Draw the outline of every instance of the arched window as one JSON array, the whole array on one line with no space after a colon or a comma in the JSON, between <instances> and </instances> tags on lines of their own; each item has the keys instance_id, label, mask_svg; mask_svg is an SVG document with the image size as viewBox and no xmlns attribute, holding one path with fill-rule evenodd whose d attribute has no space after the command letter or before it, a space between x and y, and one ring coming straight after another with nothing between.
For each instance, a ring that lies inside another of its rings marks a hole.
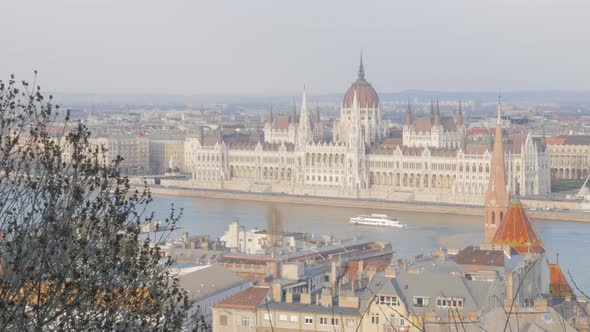
<instances>
[{"instance_id":1,"label":"arched window","mask_svg":"<svg viewBox=\"0 0 590 332\"><path fill-rule=\"evenodd\" d=\"M495 212L491 212L491 223L493 224L497 223L495 221Z\"/></svg>"},{"instance_id":2,"label":"arched window","mask_svg":"<svg viewBox=\"0 0 590 332\"><path fill-rule=\"evenodd\" d=\"M500 223L503 219L503 212L500 212L500 221L499 219Z\"/></svg>"}]
</instances>

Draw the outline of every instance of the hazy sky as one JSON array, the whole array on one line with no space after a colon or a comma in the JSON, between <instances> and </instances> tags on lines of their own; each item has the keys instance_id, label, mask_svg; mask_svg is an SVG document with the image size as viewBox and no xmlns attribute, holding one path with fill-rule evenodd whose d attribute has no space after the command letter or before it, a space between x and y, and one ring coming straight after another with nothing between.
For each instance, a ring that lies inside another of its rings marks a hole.
<instances>
[{"instance_id":1,"label":"hazy sky","mask_svg":"<svg viewBox=\"0 0 590 332\"><path fill-rule=\"evenodd\" d=\"M17 74L19 79L31 79L33 69L39 70L42 87L59 92L213 94L253 95L295 94L306 84L310 93L343 93L356 76L360 50L363 51L367 78L379 92L393 92L409 89L444 90L448 91L562 89L590 90L590 1L499 0L315 1L260 1L88 0L16 1L0 0L0 77L6 79L11 72Z\"/></svg>"}]
</instances>

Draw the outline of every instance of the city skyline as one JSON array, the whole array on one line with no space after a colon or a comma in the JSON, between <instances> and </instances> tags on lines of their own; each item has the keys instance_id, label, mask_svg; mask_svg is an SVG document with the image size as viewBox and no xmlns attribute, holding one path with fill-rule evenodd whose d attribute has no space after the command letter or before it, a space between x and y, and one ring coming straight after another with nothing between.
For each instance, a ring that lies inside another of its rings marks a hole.
<instances>
[{"instance_id":1,"label":"city skyline","mask_svg":"<svg viewBox=\"0 0 590 332\"><path fill-rule=\"evenodd\" d=\"M456 91L590 90L590 84L584 79L590 72L584 61L590 56L588 29L590 24L583 18L590 5L580 1L569 1L558 7L549 1L516 3L505 1L482 5L466 1L450 1L443 4L432 1L408 4L373 2L360 9L352 2L324 2L311 5L288 3L278 6L266 1L207 3L176 2L168 5L147 0L140 8L134 2L94 1L59 1L48 4L39 1L34 9L19 3L8 3L0 24L2 30L19 32L6 37L5 61L11 64L0 70L3 77L15 72L18 79L31 79L33 70L39 70L41 85L60 92L123 94L150 93L189 95L290 95L306 84L310 93L327 94L341 91L351 82L361 49L365 57L366 71L377 91L390 92L413 90Z\"/></svg>"}]
</instances>

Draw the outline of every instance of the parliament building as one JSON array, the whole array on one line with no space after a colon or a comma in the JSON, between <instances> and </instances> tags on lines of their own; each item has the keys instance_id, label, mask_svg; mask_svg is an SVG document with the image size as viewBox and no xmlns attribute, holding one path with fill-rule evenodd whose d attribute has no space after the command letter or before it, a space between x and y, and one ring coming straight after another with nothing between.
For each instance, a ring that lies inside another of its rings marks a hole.
<instances>
[{"instance_id":1,"label":"parliament building","mask_svg":"<svg viewBox=\"0 0 590 332\"><path fill-rule=\"evenodd\" d=\"M482 204L490 174L493 146L468 142L461 105L454 116L441 114L437 103L432 103L429 116L416 119L409 105L405 118L401 144L387 144L388 125L383 118L378 94L367 80L361 58L357 79L345 93L340 109L340 117L333 127L331 138L326 138L318 110L309 109L304 90L300 110L287 117L274 118L270 110L264 128L264 138L257 141L226 141L220 131L217 137L206 137L202 134L186 139L184 151L185 170L191 173L191 187L202 188L344 198L354 198L451 203ZM534 138L530 135L516 135L503 141L505 171L509 180L505 187L512 193L525 196L550 193L550 165L545 138ZM498 118L502 106L498 101Z\"/></svg>"}]
</instances>

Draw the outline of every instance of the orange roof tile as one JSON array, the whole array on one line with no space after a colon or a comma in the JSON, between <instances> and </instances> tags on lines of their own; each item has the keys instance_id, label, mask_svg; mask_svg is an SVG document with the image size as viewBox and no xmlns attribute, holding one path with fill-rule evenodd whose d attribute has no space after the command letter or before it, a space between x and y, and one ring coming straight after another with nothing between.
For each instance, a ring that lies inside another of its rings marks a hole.
<instances>
[{"instance_id":1,"label":"orange roof tile","mask_svg":"<svg viewBox=\"0 0 590 332\"><path fill-rule=\"evenodd\" d=\"M564 139L566 138L558 137L547 137L546 140L548 144L555 145L564 145L566 140Z\"/></svg>"},{"instance_id":2,"label":"orange roof tile","mask_svg":"<svg viewBox=\"0 0 590 332\"><path fill-rule=\"evenodd\" d=\"M269 290L269 288L265 287L251 287L230 297L225 300L214 305L214 307L226 308L245 309L255 309L263 301Z\"/></svg>"},{"instance_id":3,"label":"orange roof tile","mask_svg":"<svg viewBox=\"0 0 590 332\"><path fill-rule=\"evenodd\" d=\"M494 236L491 242L501 244L510 244L518 253L523 254L528 252L543 253L545 250L541 241L532 224L528 218L521 203L517 201L511 203L508 210Z\"/></svg>"},{"instance_id":4,"label":"orange roof tile","mask_svg":"<svg viewBox=\"0 0 590 332\"><path fill-rule=\"evenodd\" d=\"M553 297L564 297L573 294L573 291L566 278L559 266L555 263L548 263L550 271L550 295Z\"/></svg>"}]
</instances>

